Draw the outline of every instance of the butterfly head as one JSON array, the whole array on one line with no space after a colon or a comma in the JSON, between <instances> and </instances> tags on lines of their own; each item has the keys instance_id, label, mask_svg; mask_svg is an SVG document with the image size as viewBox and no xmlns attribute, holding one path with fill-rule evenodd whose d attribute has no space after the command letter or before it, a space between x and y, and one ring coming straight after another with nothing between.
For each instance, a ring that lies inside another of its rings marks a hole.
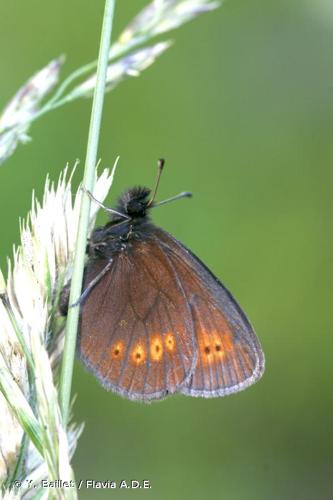
<instances>
[{"instance_id":1,"label":"butterfly head","mask_svg":"<svg viewBox=\"0 0 333 500\"><path fill-rule=\"evenodd\" d=\"M149 196L151 192L150 188L142 187L135 187L130 189L123 194L119 200L117 210L122 213L132 218L140 218L145 217L150 204L149 200Z\"/></svg>"}]
</instances>

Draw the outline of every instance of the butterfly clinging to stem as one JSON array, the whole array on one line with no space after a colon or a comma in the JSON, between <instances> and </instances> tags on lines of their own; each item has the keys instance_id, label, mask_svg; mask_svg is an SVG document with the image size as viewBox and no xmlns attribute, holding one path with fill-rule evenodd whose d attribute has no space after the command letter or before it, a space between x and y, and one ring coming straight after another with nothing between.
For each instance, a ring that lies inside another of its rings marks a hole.
<instances>
[{"instance_id":1,"label":"butterfly clinging to stem","mask_svg":"<svg viewBox=\"0 0 333 500\"><path fill-rule=\"evenodd\" d=\"M81 308L80 325L77 348L79 356L83 363L106 388L131 400L148 401L160 399L176 392L191 396L208 397L224 396L245 389L261 377L264 370L264 355L255 333L245 314L228 290L195 255L171 235L151 222L149 212L153 208L192 194L185 192L161 202L154 202L164 164L164 160L159 160L157 181L152 195L149 188L137 187L128 190L121 197L115 210L107 208L96 200L112 217L107 224L94 230L87 247L88 259L84 276L83 291L79 303ZM66 297L62 302L61 311L66 315Z\"/></svg>"}]
</instances>

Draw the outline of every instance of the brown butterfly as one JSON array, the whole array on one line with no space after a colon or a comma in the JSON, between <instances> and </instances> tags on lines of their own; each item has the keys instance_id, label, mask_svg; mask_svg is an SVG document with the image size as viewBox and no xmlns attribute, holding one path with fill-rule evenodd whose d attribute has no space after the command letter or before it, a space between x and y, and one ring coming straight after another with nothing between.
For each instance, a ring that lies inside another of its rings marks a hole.
<instances>
[{"instance_id":1,"label":"brown butterfly","mask_svg":"<svg viewBox=\"0 0 333 500\"><path fill-rule=\"evenodd\" d=\"M198 258L171 235L151 223L148 214L149 209L191 194L183 193L158 204L154 201L164 161L160 160L158 177L153 196L149 200L150 190L140 186L123 193L116 210L102 207L113 214L111 220L104 226L95 229L88 245L88 261L85 273L83 291L80 301L81 315L78 348L79 357L87 368L97 377L104 387L132 400L147 401L158 399L177 392L192 396L215 397L227 395L244 389L260 378L264 370L264 355L254 331L246 316L232 295Z\"/></svg>"}]
</instances>

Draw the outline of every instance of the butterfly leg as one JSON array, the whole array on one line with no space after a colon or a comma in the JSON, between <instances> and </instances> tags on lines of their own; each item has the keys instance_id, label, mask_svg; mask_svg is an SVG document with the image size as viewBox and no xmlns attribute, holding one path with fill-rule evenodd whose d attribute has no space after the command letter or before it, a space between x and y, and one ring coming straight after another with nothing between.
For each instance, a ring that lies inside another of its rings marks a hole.
<instances>
[{"instance_id":1,"label":"butterfly leg","mask_svg":"<svg viewBox=\"0 0 333 500\"><path fill-rule=\"evenodd\" d=\"M90 282L77 301L69 306L70 307L75 307L82 304L84 301L88 296L92 289L97 285L104 275L108 272L111 267L113 260L114 259L110 259L107 264L97 276Z\"/></svg>"},{"instance_id":2,"label":"butterfly leg","mask_svg":"<svg viewBox=\"0 0 333 500\"><path fill-rule=\"evenodd\" d=\"M107 207L102 203L95 198L92 193L83 187L81 187L81 190L86 194L87 194L90 199L100 207L108 213L114 214L122 217L127 220L130 220L130 217L122 213L108 207Z\"/></svg>"},{"instance_id":3,"label":"butterfly leg","mask_svg":"<svg viewBox=\"0 0 333 500\"><path fill-rule=\"evenodd\" d=\"M66 316L68 311L68 307L75 307L82 304L92 290L109 270L111 266L113 259L110 259L107 264L97 276L90 282L77 301L69 306L69 298L70 292L71 282L68 282L64 287L61 293L59 305L59 308L61 315Z\"/></svg>"}]
</instances>

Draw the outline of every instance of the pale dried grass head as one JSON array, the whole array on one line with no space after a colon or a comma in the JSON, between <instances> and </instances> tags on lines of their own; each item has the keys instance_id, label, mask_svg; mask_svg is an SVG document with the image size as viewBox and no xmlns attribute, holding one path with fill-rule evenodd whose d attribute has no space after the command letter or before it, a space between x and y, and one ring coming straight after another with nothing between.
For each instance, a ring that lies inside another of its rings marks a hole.
<instances>
[{"instance_id":1,"label":"pale dried grass head","mask_svg":"<svg viewBox=\"0 0 333 500\"><path fill-rule=\"evenodd\" d=\"M144 46L157 36L177 28L201 14L212 11L218 7L221 2L212 0L154 0L141 10L122 32L119 38L110 47L106 91L112 90L128 77L138 76L161 56L172 43L169 41L162 41L149 46ZM73 71L64 81L59 84L60 73L64 60L64 56L52 61L26 82L15 95L0 116L0 165L12 155L19 143L27 143L30 139L28 133L32 123L44 114L81 97L91 97L96 81L96 60ZM45 97L54 89L54 93L45 103Z\"/></svg>"},{"instance_id":2,"label":"pale dried grass head","mask_svg":"<svg viewBox=\"0 0 333 500\"><path fill-rule=\"evenodd\" d=\"M79 217L80 202L82 193L80 187L74 197L72 193L72 174L68 176L68 167L66 167L56 186L47 179L42 204L33 195L32 208L25 222L21 222L21 244L14 252L13 260L9 264L7 281L0 273L0 332L0 412L1 416L0 439L0 480L5 481L12 477L18 462L21 458L23 429L31 440L25 451L26 476L38 482L44 477L68 480L73 477L70 461L82 427L70 425L67 434L61 418L54 375L62 349L61 334L61 323L58 312L58 301L63 285L70 276ZM113 181L114 168L111 174L106 168L96 179L94 196L103 202ZM93 203L89 223L92 230L99 206ZM76 493L74 488L70 494L75 498ZM64 495L60 490L57 495ZM66 491L66 498L71 498ZM28 490L25 495L30 495Z\"/></svg>"},{"instance_id":3,"label":"pale dried grass head","mask_svg":"<svg viewBox=\"0 0 333 500\"><path fill-rule=\"evenodd\" d=\"M0 117L0 164L6 160L14 151L19 143L25 143L29 141L29 137L27 133L31 122L41 106L41 102L50 91L54 88L58 81L61 67L65 59L61 57L52 61L46 66L30 78L19 90L5 108Z\"/></svg>"}]
</instances>

